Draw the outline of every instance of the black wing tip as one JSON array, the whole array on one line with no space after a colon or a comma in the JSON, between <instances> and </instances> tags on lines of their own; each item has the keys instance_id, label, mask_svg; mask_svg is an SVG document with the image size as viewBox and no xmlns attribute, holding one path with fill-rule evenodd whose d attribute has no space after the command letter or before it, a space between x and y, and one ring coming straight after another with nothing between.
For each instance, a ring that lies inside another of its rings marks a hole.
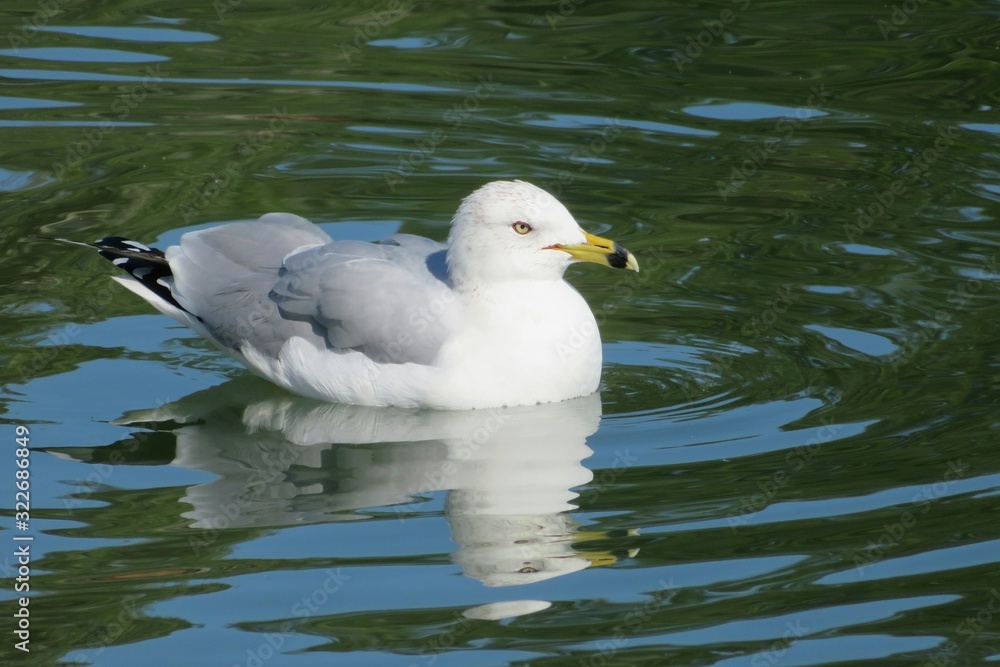
<instances>
[{"instance_id":1,"label":"black wing tip","mask_svg":"<svg viewBox=\"0 0 1000 667\"><path fill-rule=\"evenodd\" d=\"M103 256L107 253L119 256L150 260L154 258L165 259L164 252L160 249L147 246L139 242L123 237L112 236L99 239L90 245L96 248Z\"/></svg>"},{"instance_id":2,"label":"black wing tip","mask_svg":"<svg viewBox=\"0 0 1000 667\"><path fill-rule=\"evenodd\" d=\"M127 273L151 292L172 305L187 312L172 294L172 271L163 251L124 237L110 236L99 239L93 243L80 242L67 239L40 237L40 238L93 248L103 257Z\"/></svg>"},{"instance_id":3,"label":"black wing tip","mask_svg":"<svg viewBox=\"0 0 1000 667\"><path fill-rule=\"evenodd\" d=\"M64 238L39 235L33 235L32 238L92 248L96 249L103 254L105 252L114 253L120 256L131 256L139 258L143 256L147 258L165 258L165 253L161 250L124 237L113 236L103 237L91 243Z\"/></svg>"}]
</instances>

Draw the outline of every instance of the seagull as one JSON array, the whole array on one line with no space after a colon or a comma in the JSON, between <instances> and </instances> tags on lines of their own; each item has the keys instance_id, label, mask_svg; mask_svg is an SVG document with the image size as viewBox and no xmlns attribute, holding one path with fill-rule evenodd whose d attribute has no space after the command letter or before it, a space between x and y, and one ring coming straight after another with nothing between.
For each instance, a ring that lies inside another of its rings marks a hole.
<instances>
[{"instance_id":1,"label":"seagull","mask_svg":"<svg viewBox=\"0 0 1000 667\"><path fill-rule=\"evenodd\" d=\"M112 277L164 314L199 333L255 373L295 393L336 403L448 410L480 409L554 402L592 394L599 386L602 363L601 341L595 317L585 300L564 278L565 269L574 262L592 262L619 269L639 270L635 257L617 243L584 232L566 208L550 193L524 181L493 181L464 198L453 218L447 244L408 234L397 234L377 243L333 239L307 219L288 213L268 213L255 221L232 223L187 233L165 252L122 237L106 237L92 244L56 239L93 248L129 275Z\"/></svg>"}]
</instances>

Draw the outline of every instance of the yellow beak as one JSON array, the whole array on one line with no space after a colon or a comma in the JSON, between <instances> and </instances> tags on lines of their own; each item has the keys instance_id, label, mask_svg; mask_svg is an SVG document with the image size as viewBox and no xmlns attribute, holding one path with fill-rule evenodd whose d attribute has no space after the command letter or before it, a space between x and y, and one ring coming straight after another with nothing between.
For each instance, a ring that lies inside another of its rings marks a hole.
<instances>
[{"instance_id":1,"label":"yellow beak","mask_svg":"<svg viewBox=\"0 0 1000 667\"><path fill-rule=\"evenodd\" d=\"M597 263L616 268L630 269L639 272L639 267L637 261L631 253L616 242L584 232L586 243L571 245L558 245L549 246L548 249L556 249L569 253L575 260Z\"/></svg>"}]
</instances>

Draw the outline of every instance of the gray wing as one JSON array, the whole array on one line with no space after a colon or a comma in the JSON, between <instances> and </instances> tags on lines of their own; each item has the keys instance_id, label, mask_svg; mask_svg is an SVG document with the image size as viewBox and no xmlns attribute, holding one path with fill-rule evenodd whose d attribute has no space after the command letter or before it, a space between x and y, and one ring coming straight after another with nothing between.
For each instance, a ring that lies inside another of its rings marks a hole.
<instances>
[{"instance_id":1,"label":"gray wing","mask_svg":"<svg viewBox=\"0 0 1000 667\"><path fill-rule=\"evenodd\" d=\"M302 337L318 347L360 350L380 362L430 363L453 326L456 303L446 275L445 246L421 237L399 234L380 244L352 241L335 242L311 222L287 213L271 213L254 222L229 224L183 235L180 245L169 248L166 254L173 276L172 293L182 307L198 317L212 336L223 346L238 350L246 340L264 354L275 356L289 337Z\"/></svg>"},{"instance_id":2,"label":"gray wing","mask_svg":"<svg viewBox=\"0 0 1000 667\"><path fill-rule=\"evenodd\" d=\"M253 340L258 349L275 354L284 341L293 336L318 338L307 323L283 319L269 296L286 255L302 247L330 243L332 239L308 220L289 213L270 213L253 222L234 223L183 234L179 245L168 248L166 257L173 275L171 289L173 295L184 309L198 317L208 331L222 347L239 349L243 340Z\"/></svg>"},{"instance_id":3,"label":"gray wing","mask_svg":"<svg viewBox=\"0 0 1000 667\"><path fill-rule=\"evenodd\" d=\"M359 350L381 363L431 363L453 327L457 306L454 293L447 280L444 245L419 237L398 234L379 245L354 241L337 242L296 253L286 260L271 295L283 316L312 323L321 328L330 348Z\"/></svg>"}]
</instances>

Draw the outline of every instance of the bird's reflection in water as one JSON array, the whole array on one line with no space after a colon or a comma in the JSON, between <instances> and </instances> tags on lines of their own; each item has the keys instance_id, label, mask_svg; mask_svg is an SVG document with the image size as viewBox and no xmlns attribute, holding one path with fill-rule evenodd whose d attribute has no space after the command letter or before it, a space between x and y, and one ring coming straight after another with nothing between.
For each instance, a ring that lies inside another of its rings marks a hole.
<instances>
[{"instance_id":1,"label":"bird's reflection in water","mask_svg":"<svg viewBox=\"0 0 1000 667\"><path fill-rule=\"evenodd\" d=\"M576 487L590 482L593 473L581 463L592 453L585 440L598 429L602 409L599 394L553 404L500 409L450 412L338 405L269 392L262 400L260 383L231 382L156 409L129 413L117 422L171 431L177 439L173 464L213 473L218 479L188 488L184 501L193 507L183 514L194 526L216 530L234 527L263 527L392 516L403 518L420 510L421 494L446 490L445 516L457 547L451 557L466 575L493 587L526 584L615 561L608 552L586 552L569 511L575 509Z\"/></svg>"}]
</instances>

